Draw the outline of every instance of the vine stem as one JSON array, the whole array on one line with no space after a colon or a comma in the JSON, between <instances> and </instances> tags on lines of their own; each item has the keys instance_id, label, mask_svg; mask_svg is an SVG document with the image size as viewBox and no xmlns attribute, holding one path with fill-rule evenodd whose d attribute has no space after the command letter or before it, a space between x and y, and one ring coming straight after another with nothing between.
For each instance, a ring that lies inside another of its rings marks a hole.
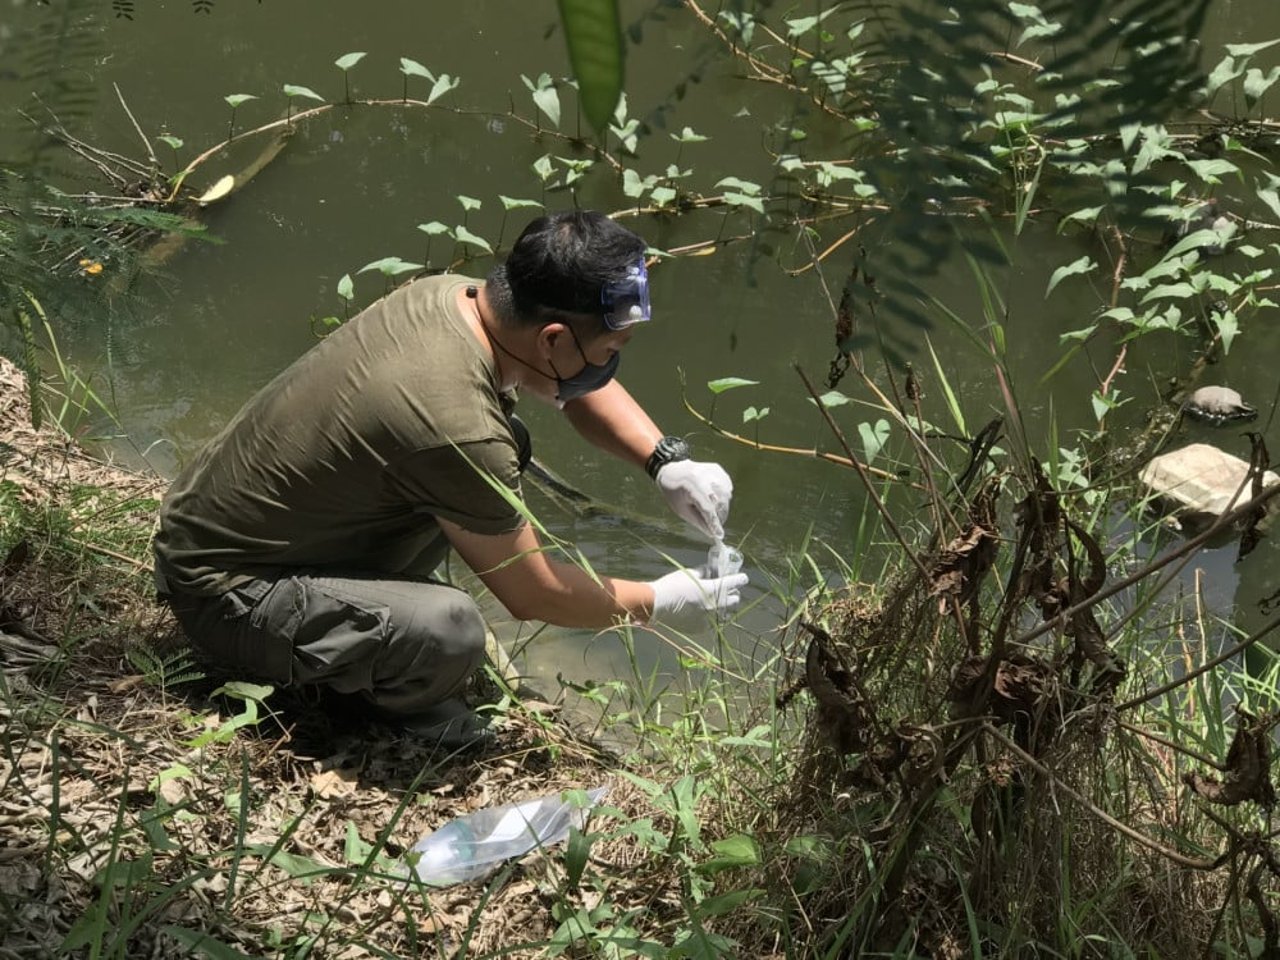
<instances>
[{"instance_id":1,"label":"vine stem","mask_svg":"<svg viewBox=\"0 0 1280 960\"><path fill-rule=\"evenodd\" d=\"M784 454L825 461L846 467L858 467L870 474L881 479L903 482L911 488L923 492L926 488L922 484L912 481L906 481L898 475L880 468L876 468L836 454L812 449L790 447L766 443L734 433L716 424L692 405L686 396L683 401L686 410L699 421L721 437L744 445L759 451Z\"/></svg>"}]
</instances>

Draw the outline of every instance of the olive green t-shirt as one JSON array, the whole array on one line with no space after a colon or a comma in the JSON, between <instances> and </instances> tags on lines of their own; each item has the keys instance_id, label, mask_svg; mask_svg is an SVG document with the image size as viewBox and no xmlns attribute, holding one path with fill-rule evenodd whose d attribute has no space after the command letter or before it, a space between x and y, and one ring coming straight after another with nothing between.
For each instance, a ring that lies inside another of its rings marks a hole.
<instances>
[{"instance_id":1,"label":"olive green t-shirt","mask_svg":"<svg viewBox=\"0 0 1280 960\"><path fill-rule=\"evenodd\" d=\"M325 567L393 574L434 568L448 548L435 518L439 516L481 535L509 532L523 523L518 510L492 486L490 480L519 495L518 449L507 417L512 399L499 393L495 366L455 303L459 287L473 281L454 275L417 280L375 303L328 336L264 387L179 475L163 500L155 551L169 590L209 595L291 567Z\"/></svg>"}]
</instances>

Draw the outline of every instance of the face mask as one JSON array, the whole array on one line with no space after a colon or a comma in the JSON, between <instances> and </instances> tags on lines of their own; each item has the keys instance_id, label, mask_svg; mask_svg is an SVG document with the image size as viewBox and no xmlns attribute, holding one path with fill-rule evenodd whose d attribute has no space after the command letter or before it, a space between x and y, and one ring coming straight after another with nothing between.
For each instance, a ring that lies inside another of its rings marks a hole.
<instances>
[{"instance_id":1,"label":"face mask","mask_svg":"<svg viewBox=\"0 0 1280 960\"><path fill-rule=\"evenodd\" d=\"M572 327L567 327L584 362L583 368L573 376L566 378L561 377L553 362L547 360L556 376L557 394L556 400L560 407L571 400L581 397L603 387L614 378L621 357L616 351L604 365L593 364L588 360Z\"/></svg>"}]
</instances>

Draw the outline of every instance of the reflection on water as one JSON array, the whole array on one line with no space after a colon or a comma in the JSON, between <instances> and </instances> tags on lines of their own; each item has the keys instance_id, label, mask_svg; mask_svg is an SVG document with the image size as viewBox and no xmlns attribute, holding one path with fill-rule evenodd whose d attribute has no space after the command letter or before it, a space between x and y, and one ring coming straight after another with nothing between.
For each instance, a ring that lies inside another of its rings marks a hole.
<instances>
[{"instance_id":1,"label":"reflection on water","mask_svg":"<svg viewBox=\"0 0 1280 960\"><path fill-rule=\"evenodd\" d=\"M353 49L368 53L350 75L356 96L400 96L400 56L463 79L447 104L490 114L344 106L299 127L286 148L244 191L202 217L225 245L188 244L129 308L63 335L66 355L101 374L132 448L169 474L227 420L253 392L313 343L313 320L345 312L336 284L345 273L355 277L357 310L386 291L382 277L358 269L384 255L435 263L464 252L427 239L416 225L436 220L509 242L525 218L505 213L499 195L617 211L631 206L615 177L592 174L569 191L546 193L533 165L546 154L574 159L576 148L502 117L512 102L524 117L534 116L520 76L568 72L553 7L488 0L451 5L427 25L422 3L388 0L361 14L335 0L274 0L267 4L219 4L213 16L193 17L185 3L149 6L133 21L103 21L103 55L94 70L103 95L80 134L106 148L137 154L137 137L110 90L118 83L144 130L183 137L186 155L226 134L228 93L257 95L237 112L238 129L275 118L285 107L281 83L306 84L334 101L343 81L332 60ZM806 544L824 572L835 570L827 550L850 557L867 505L855 475L838 467L797 456L759 453L717 436L688 413L685 401L731 431L788 447L840 449L799 384L795 364L819 380L831 359L832 307L817 273L791 276L774 261L805 260L793 229L775 222L757 243L715 248L710 256L662 261L651 273L655 321L627 347L619 376L667 432L690 436L697 457L722 461L735 480L729 539L743 547L752 579L743 635L765 638L761 656L771 656L782 609L769 590L792 579L785 558ZM625 19L645 27L628 57L628 104L652 129L640 145L641 167L659 171L680 156L694 187L707 193L727 173L769 183L772 161L760 147L762 129L794 119L794 103L779 88L744 83L690 16L668 4L623 3ZM1010 363L1030 435L1075 444L1074 432L1094 427L1089 397L1115 356L1110 344L1091 345L1046 384L1042 379L1058 357L1058 337L1087 323L1070 297L1043 295L1052 269L1084 253L1088 239L1065 240L1048 225L1005 237L1014 265L994 277L1006 302ZM642 535L614 517L576 518L545 502L534 505L557 535L573 541L604 571L634 578L656 577L675 562L699 562L706 550L668 518L648 477L591 451L552 410L522 405L541 459L586 492L654 522ZM1279 549L1271 538L1239 565L1227 549L1200 554L1206 596L1218 611L1237 603L1240 627L1256 624L1258 601L1274 592ZM616 635L547 629L532 642L528 663L546 675L629 677L632 658ZM942 323L928 334L972 430L1002 410L990 367L964 337ZM1264 409L1259 428L1280 449L1267 409L1274 395L1273 370L1259 358L1280 356L1280 327L1259 322L1212 373ZM655 247L670 249L746 228L720 211L628 222ZM1214 60L1222 42L1280 35L1280 5L1228 3L1203 43ZM1149 339L1128 361L1133 396L1187 365L1189 342ZM980 322L981 298L960 256L939 266L929 290L968 322ZM941 387L923 346L916 369L924 378L926 417L953 430ZM856 439L858 422L883 415L851 378L840 387L859 401L834 412L844 431ZM639 671L679 672L679 654L638 632ZM758 383L714 397L704 384L728 375ZM687 125L710 139L684 150L668 134ZM1111 429L1136 426L1141 416L1135 405L1118 412ZM26 94L0 79L0 107L7 108ZM482 277L492 261L482 256L459 269ZM1212 440L1239 453L1236 434L1220 430ZM208 179L245 161L242 156L212 164ZM770 408L764 420L743 422L747 407ZM481 209L464 211L459 196L480 199ZM36 15L20 5L0 19Z\"/></svg>"}]
</instances>

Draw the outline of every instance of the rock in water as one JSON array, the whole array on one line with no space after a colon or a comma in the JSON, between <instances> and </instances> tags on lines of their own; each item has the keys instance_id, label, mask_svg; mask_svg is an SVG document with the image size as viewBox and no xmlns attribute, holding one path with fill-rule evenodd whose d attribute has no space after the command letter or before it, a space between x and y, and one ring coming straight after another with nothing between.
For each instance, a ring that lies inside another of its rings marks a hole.
<instances>
[{"instance_id":1,"label":"rock in water","mask_svg":"<svg viewBox=\"0 0 1280 960\"><path fill-rule=\"evenodd\" d=\"M1245 482L1248 471L1248 462L1208 444L1194 444L1153 458L1141 471L1140 480L1152 493L1175 504L1183 514L1219 516L1251 499L1251 489ZM1268 470L1263 477L1264 488L1280 483L1280 475ZM1280 507L1279 496L1267 502L1268 518Z\"/></svg>"},{"instance_id":2,"label":"rock in water","mask_svg":"<svg viewBox=\"0 0 1280 960\"><path fill-rule=\"evenodd\" d=\"M1205 386L1194 391L1184 406L1185 411L1193 417L1217 426L1234 421L1253 420L1257 415L1257 409L1246 403L1237 391L1223 386Z\"/></svg>"}]
</instances>

